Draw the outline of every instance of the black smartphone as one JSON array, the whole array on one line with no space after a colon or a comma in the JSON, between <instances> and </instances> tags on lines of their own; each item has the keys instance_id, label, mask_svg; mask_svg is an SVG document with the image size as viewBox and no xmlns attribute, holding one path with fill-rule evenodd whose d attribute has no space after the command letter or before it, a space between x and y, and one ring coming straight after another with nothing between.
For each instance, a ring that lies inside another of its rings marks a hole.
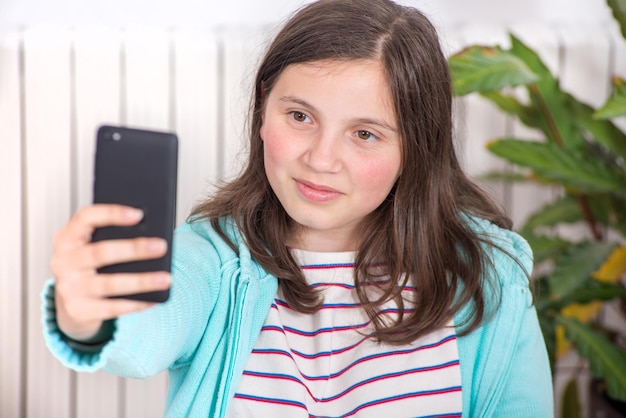
<instances>
[{"instance_id":1,"label":"black smartphone","mask_svg":"<svg viewBox=\"0 0 626 418\"><path fill-rule=\"evenodd\" d=\"M96 229L92 237L92 241L141 237L161 237L168 242L168 251L162 258L121 263L102 267L98 271L102 273L171 271L172 237L175 224L178 140L174 133L153 131L112 126L102 126L98 128L96 137L95 172L93 194L93 203L114 203L135 207L143 210L144 216L139 224L126 227L105 227ZM169 290L119 296L125 298L155 302L165 302L169 297Z\"/></svg>"}]
</instances>

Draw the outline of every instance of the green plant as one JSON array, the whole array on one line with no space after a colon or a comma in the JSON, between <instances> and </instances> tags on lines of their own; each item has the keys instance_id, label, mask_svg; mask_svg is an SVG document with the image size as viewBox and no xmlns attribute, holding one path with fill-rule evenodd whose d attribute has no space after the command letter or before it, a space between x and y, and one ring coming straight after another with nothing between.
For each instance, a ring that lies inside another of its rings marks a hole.
<instances>
[{"instance_id":1,"label":"green plant","mask_svg":"<svg viewBox=\"0 0 626 418\"><path fill-rule=\"evenodd\" d=\"M626 270L626 134L615 125L615 118L626 116L626 82L617 76L612 78L613 94L601 108L595 109L563 90L537 53L512 34L509 49L496 46L471 46L451 56L449 60L456 96L477 93L524 124L542 133L542 141L513 138L498 138L488 144L489 151L515 165L521 172L515 175L501 172L489 173L488 178L514 182L531 182L560 191L559 197L530 215L518 231L529 241L535 255L536 306L552 363L565 339L589 362L591 372L606 383L608 397L626 402L626 348L620 345L613 331L604 329L596 313L610 303L622 300L622 306L626 306L626 289L622 280ZM607 0L625 38L626 38L626 0ZM575 240L560 231L565 224L582 224L590 233L590 238ZM525 91L527 99L520 99L518 91Z\"/></svg>"}]
</instances>

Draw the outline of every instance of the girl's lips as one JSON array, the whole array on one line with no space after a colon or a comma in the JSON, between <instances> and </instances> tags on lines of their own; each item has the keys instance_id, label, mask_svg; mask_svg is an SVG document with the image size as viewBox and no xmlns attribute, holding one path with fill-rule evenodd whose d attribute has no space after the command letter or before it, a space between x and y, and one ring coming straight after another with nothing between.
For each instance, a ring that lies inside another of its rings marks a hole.
<instances>
[{"instance_id":1,"label":"girl's lips","mask_svg":"<svg viewBox=\"0 0 626 418\"><path fill-rule=\"evenodd\" d=\"M311 201L316 202L327 202L335 199L339 197L342 193L332 188L327 186L317 185L316 184L301 180L295 180L298 189L302 196Z\"/></svg>"}]
</instances>

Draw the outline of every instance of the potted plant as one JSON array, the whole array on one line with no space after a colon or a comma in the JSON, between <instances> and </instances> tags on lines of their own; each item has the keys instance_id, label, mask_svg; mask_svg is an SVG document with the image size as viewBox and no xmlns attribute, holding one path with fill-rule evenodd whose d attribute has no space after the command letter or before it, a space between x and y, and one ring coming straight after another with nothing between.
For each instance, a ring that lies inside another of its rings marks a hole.
<instances>
[{"instance_id":1,"label":"potted plant","mask_svg":"<svg viewBox=\"0 0 626 418\"><path fill-rule=\"evenodd\" d=\"M514 138L497 138L487 144L489 151L519 168L522 172L517 175L501 172L490 172L487 177L514 182L533 182L542 186L557 188L560 192L558 197L529 216L518 230L530 243L535 255L535 302L551 361L554 365L559 354L571 345L588 362L590 371L604 389L609 400L617 405L626 402L626 337L604 326L598 313L607 307L619 305L626 324L626 289L624 279L626 271L626 133L616 126L614 119L626 115L626 82L617 76L612 79L613 93L604 105L595 109L563 90L537 53L511 34L511 46L507 49L497 46L471 46L451 56L449 60L456 96L477 93L525 125L542 133L543 141ZM623 34L626 39L626 2L619 0L607 0ZM564 416L577 416L576 389L572 382L566 390L563 404ZM574 239L562 232L562 225L577 225L589 231L588 238ZM517 90L525 90L527 99L523 101L515 94Z\"/></svg>"}]
</instances>

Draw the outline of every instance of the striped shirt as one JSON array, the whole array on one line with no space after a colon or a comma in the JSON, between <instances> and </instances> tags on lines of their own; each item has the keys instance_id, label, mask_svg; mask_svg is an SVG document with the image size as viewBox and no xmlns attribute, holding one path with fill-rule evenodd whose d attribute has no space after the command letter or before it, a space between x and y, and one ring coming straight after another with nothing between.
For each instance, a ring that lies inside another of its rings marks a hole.
<instances>
[{"instance_id":1,"label":"striped shirt","mask_svg":"<svg viewBox=\"0 0 626 418\"><path fill-rule=\"evenodd\" d=\"M353 283L354 252L326 253L291 250L300 265L309 284L321 290L324 300L322 307L315 314L303 314L290 309L279 290L251 354L229 410L228 417L460 417L462 408L460 365L453 323L404 346L396 346L374 341L366 336L373 328L367 315L360 307ZM389 303L382 307L381 314L393 318L397 311L395 304ZM409 296L415 289L408 287L403 290Z\"/></svg>"}]
</instances>

